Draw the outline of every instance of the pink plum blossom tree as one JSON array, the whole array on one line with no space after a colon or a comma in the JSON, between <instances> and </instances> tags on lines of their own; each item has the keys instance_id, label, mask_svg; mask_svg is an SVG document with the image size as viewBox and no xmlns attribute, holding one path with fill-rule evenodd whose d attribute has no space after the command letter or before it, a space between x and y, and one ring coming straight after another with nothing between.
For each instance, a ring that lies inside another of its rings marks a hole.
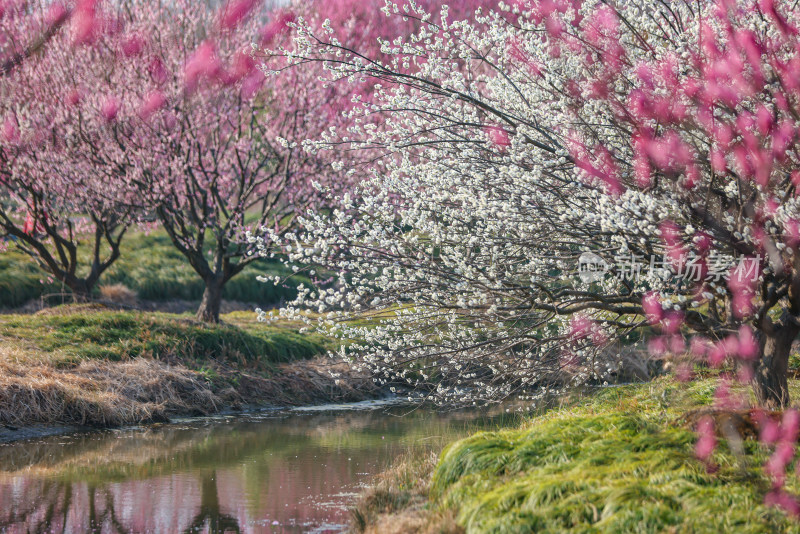
<instances>
[{"instance_id":1,"label":"pink plum blossom tree","mask_svg":"<svg viewBox=\"0 0 800 534\"><path fill-rule=\"evenodd\" d=\"M251 56L251 44L291 48L290 32L295 20L302 19L321 28L326 13L338 14L337 27L352 45L376 48L379 13L371 3L336 2L294 3L264 13L254 1L225 2L216 12L185 8L185 12L193 11L203 32L184 31L181 38L168 39L168 48L163 36L149 36L162 44L152 45L171 54L160 54L163 79L150 82L150 95L141 97L154 133L137 150L145 157L154 156L156 165L145 164L146 194L153 197L148 203L157 207L155 212L174 243L205 282L206 288L197 318L218 321L223 285L259 256L253 234L266 227L274 240L292 227L298 214L326 209L325 200L342 194L360 179L357 162L348 160L347 145L321 153L303 149L302 144L307 137L316 137L345 120L342 113L352 106L351 101L370 93L371 87L362 84L356 91L347 83L322 83L319 78L325 73L321 65L311 63L304 68L284 70L282 61L271 62L268 68L280 72L268 78ZM347 165L331 166L331 162L347 159ZM145 24L138 35L146 35ZM146 104L155 98L154 106Z\"/></svg>"},{"instance_id":2,"label":"pink plum blossom tree","mask_svg":"<svg viewBox=\"0 0 800 534\"><path fill-rule=\"evenodd\" d=\"M197 317L207 321L218 321L223 286L256 257L254 244L246 238L247 230L267 226L279 233L292 225L295 215L319 206L322 186L340 195L354 179L352 174L334 170L327 159L300 149L299 142L333 125L352 98L350 86L319 84L320 68L287 72L268 81L251 56L252 43L280 45L290 24L308 6L288 6L269 12L253 1L227 1L218 8L186 2L166 4L131 1L116 5L86 0L68 8L42 4L3 19L10 28L25 33L69 18L69 31L52 34L49 44L33 57L14 51L18 38L9 44L8 57L25 58L2 79L3 160L3 229L14 242L83 299L119 253L120 240L129 224L154 216L207 286ZM83 266L78 240L89 239L93 255L88 269ZM361 31L367 27L360 23L344 29Z\"/></svg>"},{"instance_id":3,"label":"pink plum blossom tree","mask_svg":"<svg viewBox=\"0 0 800 534\"><path fill-rule=\"evenodd\" d=\"M101 275L119 255L120 240L136 216L130 202L133 190L128 182L131 171L123 159L116 168L93 165L94 158L114 148L116 125L103 112L102 96L85 94L77 80L95 81L102 78L106 66L94 60L98 48L114 46L119 23L88 0L77 3L71 10L58 3L4 2L0 8L0 56L4 60L0 88L0 228L4 247L11 243L33 257L42 267L70 289L77 299L86 298ZM78 245L83 240L88 244L81 250Z\"/></svg>"}]
</instances>

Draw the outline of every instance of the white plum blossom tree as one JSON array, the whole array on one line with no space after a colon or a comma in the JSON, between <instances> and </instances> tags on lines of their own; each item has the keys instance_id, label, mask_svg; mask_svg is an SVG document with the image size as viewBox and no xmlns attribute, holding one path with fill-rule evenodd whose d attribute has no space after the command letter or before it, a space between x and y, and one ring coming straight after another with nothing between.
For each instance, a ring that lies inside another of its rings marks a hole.
<instances>
[{"instance_id":1,"label":"white plum blossom tree","mask_svg":"<svg viewBox=\"0 0 800 534\"><path fill-rule=\"evenodd\" d=\"M780 408L789 402L786 374L791 344L800 330L800 215L796 193L800 181L797 122L800 117L798 11L792 2L765 0L674 1L522 0L464 21L452 20L446 8L434 16L414 4L386 3L385 14L419 20L417 34L382 42L381 55L368 55L339 42L330 27L316 28L298 19L293 50L266 52L288 56L293 63L323 62L331 79L376 80L375 94L349 111L350 127L306 143L310 152L348 145L382 153L370 179L342 200L341 210L305 216L302 230L283 238L289 260L334 273L334 281L306 288L284 313L316 324L331 333L364 341L353 348L358 360L384 380L417 385L434 384L437 400L499 398L519 389L548 383L565 371L572 381L603 380L616 367L597 354L621 337L649 325L653 333L652 350L684 357L679 376L688 376L695 361L734 366L740 380L750 381L761 404ZM580 257L590 251L611 266L605 276L580 278ZM366 314L381 319L376 328L352 320ZM301 313L310 307L321 315Z\"/></svg>"}]
</instances>

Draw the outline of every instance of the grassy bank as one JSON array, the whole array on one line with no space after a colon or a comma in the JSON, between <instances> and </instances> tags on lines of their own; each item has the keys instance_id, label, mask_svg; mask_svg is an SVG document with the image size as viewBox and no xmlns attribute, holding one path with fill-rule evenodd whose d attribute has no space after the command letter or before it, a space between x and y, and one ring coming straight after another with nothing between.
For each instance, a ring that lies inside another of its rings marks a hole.
<instances>
[{"instance_id":1,"label":"grassy bank","mask_svg":"<svg viewBox=\"0 0 800 534\"><path fill-rule=\"evenodd\" d=\"M713 387L711 380L685 386L664 378L648 384L603 390L591 396L575 399L533 418L520 427L497 432L482 432L448 446L437 459L410 457L394 466L363 496L355 513L355 530L374 532L479 532L508 533L541 532L800 532L800 523L776 509L761 504L770 484L761 469L767 452L752 440L745 441L745 457L734 456L723 444L713 458L719 469L711 473L692 456L696 435L681 421L686 410L710 404ZM787 487L794 492L800 488L796 477ZM800 393L797 381L792 381L794 399Z\"/></svg>"},{"instance_id":2,"label":"grassy bank","mask_svg":"<svg viewBox=\"0 0 800 534\"><path fill-rule=\"evenodd\" d=\"M104 285L123 284L134 292L140 299L158 302L177 300L200 301L204 288L203 283L184 257L171 243L165 232L159 230L149 233L133 232L123 240L120 257L101 278L98 287ZM48 275L27 256L12 247L0 255L0 309L13 309L46 295L63 293L68 290L58 283L48 280ZM223 299L266 306L294 298L296 294L295 288L302 277L294 277L291 282L283 286L260 282L255 278L259 275L288 275L290 271L277 261L257 260L230 281L224 289ZM61 298L52 297L52 302L60 302Z\"/></svg>"},{"instance_id":3,"label":"grassy bank","mask_svg":"<svg viewBox=\"0 0 800 534\"><path fill-rule=\"evenodd\" d=\"M223 324L212 326L199 324L188 315L138 312L110 311L96 305L56 307L33 315L0 315L0 425L15 427L36 424L69 424L113 426L163 420L173 415L207 414L251 404L306 404L336 400L361 400L377 394L371 380L351 374L345 366L320 356L331 347L330 340L311 334L299 334L295 324L265 325L256 321L254 313L234 313L223 316ZM342 373L338 381L331 378L331 371Z\"/></svg>"}]
</instances>

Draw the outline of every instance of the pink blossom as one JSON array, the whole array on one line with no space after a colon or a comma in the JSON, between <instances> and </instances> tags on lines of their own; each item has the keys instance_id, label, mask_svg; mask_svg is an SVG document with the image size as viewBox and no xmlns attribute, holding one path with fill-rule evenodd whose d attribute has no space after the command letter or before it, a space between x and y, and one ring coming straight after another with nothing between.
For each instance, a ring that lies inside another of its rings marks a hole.
<instances>
[{"instance_id":1,"label":"pink blossom","mask_svg":"<svg viewBox=\"0 0 800 534\"><path fill-rule=\"evenodd\" d=\"M728 280L728 286L733 296L733 309L734 313L739 319L748 316L754 312L754 306L753 299L755 292L755 286L760 275L760 267L755 258L742 258L741 262L732 268Z\"/></svg>"},{"instance_id":2,"label":"pink blossom","mask_svg":"<svg viewBox=\"0 0 800 534\"><path fill-rule=\"evenodd\" d=\"M712 345L711 349L708 353L708 360L710 365L714 367L719 367L725 360L725 359L738 350L738 344L735 338L730 336Z\"/></svg>"},{"instance_id":3,"label":"pink blossom","mask_svg":"<svg viewBox=\"0 0 800 534\"><path fill-rule=\"evenodd\" d=\"M508 133L504 128L496 126L487 126L485 130L490 140L494 146L501 149L505 149L511 145L510 137Z\"/></svg>"},{"instance_id":4,"label":"pink blossom","mask_svg":"<svg viewBox=\"0 0 800 534\"><path fill-rule=\"evenodd\" d=\"M145 96L140 109L140 115L143 119L147 119L164 106L166 102L166 96L161 92L156 90L151 92Z\"/></svg>"},{"instance_id":5,"label":"pink blossom","mask_svg":"<svg viewBox=\"0 0 800 534\"><path fill-rule=\"evenodd\" d=\"M103 102L100 109L103 119L107 122L112 122L116 119L121 107L121 101L116 97L112 95L108 95Z\"/></svg>"},{"instance_id":6,"label":"pink blossom","mask_svg":"<svg viewBox=\"0 0 800 534\"><path fill-rule=\"evenodd\" d=\"M781 31L786 35L796 35L798 32L797 28L791 25L783 15L779 14L775 6L774 0L759 0L759 6L762 11L772 18Z\"/></svg>"},{"instance_id":7,"label":"pink blossom","mask_svg":"<svg viewBox=\"0 0 800 534\"><path fill-rule=\"evenodd\" d=\"M786 161L788 147L794 138L794 126L790 121L786 120L781 122L777 129L772 134L772 154L778 161L782 163Z\"/></svg>"},{"instance_id":8,"label":"pink blossom","mask_svg":"<svg viewBox=\"0 0 800 534\"><path fill-rule=\"evenodd\" d=\"M715 433L715 424L712 416L704 416L698 421L697 430L699 437L695 447L695 456L702 461L708 461L717 445Z\"/></svg>"},{"instance_id":9,"label":"pink blossom","mask_svg":"<svg viewBox=\"0 0 800 534\"><path fill-rule=\"evenodd\" d=\"M545 29L551 37L555 38L559 38L566 30L566 26L560 18L553 16L549 16L545 21Z\"/></svg>"},{"instance_id":10,"label":"pink blossom","mask_svg":"<svg viewBox=\"0 0 800 534\"><path fill-rule=\"evenodd\" d=\"M651 185L651 168L647 157L638 152L634 158L634 170L637 186L643 189L645 189Z\"/></svg>"},{"instance_id":11,"label":"pink blossom","mask_svg":"<svg viewBox=\"0 0 800 534\"><path fill-rule=\"evenodd\" d=\"M248 18L256 4L256 0L234 0L236 1L226 3L222 10L222 15L220 21L220 26L225 29L232 29L238 26L243 21Z\"/></svg>"},{"instance_id":12,"label":"pink blossom","mask_svg":"<svg viewBox=\"0 0 800 534\"><path fill-rule=\"evenodd\" d=\"M797 499L780 489L776 489L767 493L764 499L765 506L774 506L782 508L788 514L795 517L800 516L800 504Z\"/></svg>"},{"instance_id":13,"label":"pink blossom","mask_svg":"<svg viewBox=\"0 0 800 534\"><path fill-rule=\"evenodd\" d=\"M33 234L34 230L36 226L36 222L30 212L28 212L23 226L23 232L29 235Z\"/></svg>"},{"instance_id":14,"label":"pink blossom","mask_svg":"<svg viewBox=\"0 0 800 534\"><path fill-rule=\"evenodd\" d=\"M664 315L663 309L660 303L659 297L656 292L650 291L643 296L642 303L643 310L649 323L652 325L658 324L662 319Z\"/></svg>"},{"instance_id":15,"label":"pink blossom","mask_svg":"<svg viewBox=\"0 0 800 534\"><path fill-rule=\"evenodd\" d=\"M283 11L276 14L273 20L262 28L260 32L260 41L262 46L267 46L271 44L276 37L285 33L288 29L290 24L296 20L296 15L290 11Z\"/></svg>"},{"instance_id":16,"label":"pink blossom","mask_svg":"<svg viewBox=\"0 0 800 534\"><path fill-rule=\"evenodd\" d=\"M200 79L205 78L213 78L221 71L221 65L216 52L216 45L214 41L207 40L200 45L190 57L186 63L184 70L184 82L188 91L193 91L197 86Z\"/></svg>"},{"instance_id":17,"label":"pink blossom","mask_svg":"<svg viewBox=\"0 0 800 534\"><path fill-rule=\"evenodd\" d=\"M164 112L163 117L164 123L167 129L174 129L177 124L178 120L175 114L171 112Z\"/></svg>"},{"instance_id":18,"label":"pink blossom","mask_svg":"<svg viewBox=\"0 0 800 534\"><path fill-rule=\"evenodd\" d=\"M756 113L756 121L758 129L762 136L767 136L772 128L773 122L773 116L769 109L765 105L760 105Z\"/></svg>"},{"instance_id":19,"label":"pink blossom","mask_svg":"<svg viewBox=\"0 0 800 534\"><path fill-rule=\"evenodd\" d=\"M266 79L263 73L259 70L255 70L242 81L241 95L245 99L249 99L256 95L260 89L264 86Z\"/></svg>"},{"instance_id":20,"label":"pink blossom","mask_svg":"<svg viewBox=\"0 0 800 534\"><path fill-rule=\"evenodd\" d=\"M160 85L164 84L169 78L169 74L161 58L154 56L150 61L148 65L148 72L153 82Z\"/></svg>"},{"instance_id":21,"label":"pink blossom","mask_svg":"<svg viewBox=\"0 0 800 534\"><path fill-rule=\"evenodd\" d=\"M646 94L641 89L633 89L628 96L628 109L635 115L641 116L645 118L650 116L652 105ZM645 150L646 148L643 144L640 150Z\"/></svg>"},{"instance_id":22,"label":"pink blossom","mask_svg":"<svg viewBox=\"0 0 800 534\"><path fill-rule=\"evenodd\" d=\"M19 131L17 127L16 120L8 116L4 121L2 131L2 136L4 140L10 143L15 143L19 141Z\"/></svg>"},{"instance_id":23,"label":"pink blossom","mask_svg":"<svg viewBox=\"0 0 800 534\"><path fill-rule=\"evenodd\" d=\"M132 57L140 54L144 47L144 40L141 36L137 34L133 34L122 42L121 49L125 57Z\"/></svg>"},{"instance_id":24,"label":"pink blossom","mask_svg":"<svg viewBox=\"0 0 800 534\"><path fill-rule=\"evenodd\" d=\"M711 247L712 243L712 239L711 235L707 232L703 231L698 231L693 239L693 242L697 251L700 255L704 255L708 253Z\"/></svg>"},{"instance_id":25,"label":"pink blossom","mask_svg":"<svg viewBox=\"0 0 800 534\"><path fill-rule=\"evenodd\" d=\"M699 357L703 357L709 351L711 343L707 339L700 336L695 336L691 339L690 346L690 351L694 356Z\"/></svg>"},{"instance_id":26,"label":"pink blossom","mask_svg":"<svg viewBox=\"0 0 800 534\"><path fill-rule=\"evenodd\" d=\"M793 185L796 189L795 195L796 194L800 193L800 171L796 170L793 170L790 175L790 178Z\"/></svg>"},{"instance_id":27,"label":"pink blossom","mask_svg":"<svg viewBox=\"0 0 800 534\"><path fill-rule=\"evenodd\" d=\"M590 334L593 328L593 323L588 317L581 315L573 316L570 320L570 337L577 340L585 338Z\"/></svg>"},{"instance_id":28,"label":"pink blossom","mask_svg":"<svg viewBox=\"0 0 800 534\"><path fill-rule=\"evenodd\" d=\"M766 473L774 479L776 485L780 486L784 484L786 473L786 468L794 456L795 450L795 443L782 440L776 446L775 451L766 463L764 469Z\"/></svg>"},{"instance_id":29,"label":"pink blossom","mask_svg":"<svg viewBox=\"0 0 800 534\"><path fill-rule=\"evenodd\" d=\"M753 302L753 295L746 293L738 293L733 295L732 302L732 307L734 315L739 319L750 316L755 310L755 305Z\"/></svg>"},{"instance_id":30,"label":"pink blossom","mask_svg":"<svg viewBox=\"0 0 800 534\"><path fill-rule=\"evenodd\" d=\"M712 149L709 154L709 158L711 163L712 170L717 173L722 174L726 171L727 165L724 153L720 150L716 149Z\"/></svg>"},{"instance_id":31,"label":"pink blossom","mask_svg":"<svg viewBox=\"0 0 800 534\"><path fill-rule=\"evenodd\" d=\"M684 340L681 335L670 335L668 339L669 343L669 352L676 355L681 354L686 351L686 345Z\"/></svg>"},{"instance_id":32,"label":"pink blossom","mask_svg":"<svg viewBox=\"0 0 800 534\"><path fill-rule=\"evenodd\" d=\"M77 89L72 89L67 96L67 103L71 106L75 106L79 104L82 100L82 96L81 92Z\"/></svg>"},{"instance_id":33,"label":"pink blossom","mask_svg":"<svg viewBox=\"0 0 800 534\"><path fill-rule=\"evenodd\" d=\"M651 338L648 342L648 352L652 355L657 357L666 354L667 350L667 342L663 336L656 336L658 337Z\"/></svg>"},{"instance_id":34,"label":"pink blossom","mask_svg":"<svg viewBox=\"0 0 800 534\"><path fill-rule=\"evenodd\" d=\"M256 68L256 64L251 55L243 51L238 51L234 57L228 78L225 83L235 83L243 79L252 73Z\"/></svg>"},{"instance_id":35,"label":"pink blossom","mask_svg":"<svg viewBox=\"0 0 800 534\"><path fill-rule=\"evenodd\" d=\"M692 189L697 186L701 179L701 172L699 168L695 165L692 164L685 167L685 179L681 185L686 189Z\"/></svg>"},{"instance_id":36,"label":"pink blossom","mask_svg":"<svg viewBox=\"0 0 800 534\"><path fill-rule=\"evenodd\" d=\"M57 25L63 23L69 15L69 13L63 3L59 2L53 2L48 8L45 17L45 22L49 25Z\"/></svg>"},{"instance_id":37,"label":"pink blossom","mask_svg":"<svg viewBox=\"0 0 800 534\"><path fill-rule=\"evenodd\" d=\"M681 230L679 226L672 221L666 220L661 223L659 227L661 238L665 245L667 252L667 256L671 263L676 269L681 269L687 258L687 253L686 248L683 244L681 237Z\"/></svg>"},{"instance_id":38,"label":"pink blossom","mask_svg":"<svg viewBox=\"0 0 800 534\"><path fill-rule=\"evenodd\" d=\"M679 332L684 320L684 316L682 312L678 311L670 311L665 313L662 322L662 329L664 333L669 335L676 334Z\"/></svg>"},{"instance_id":39,"label":"pink blossom","mask_svg":"<svg viewBox=\"0 0 800 534\"><path fill-rule=\"evenodd\" d=\"M787 409L784 413L781 424L781 430L782 432L781 439L789 443L793 444L797 441L798 433L800 430L800 413L794 409Z\"/></svg>"},{"instance_id":40,"label":"pink blossom","mask_svg":"<svg viewBox=\"0 0 800 534\"><path fill-rule=\"evenodd\" d=\"M758 424L759 428L759 440L766 444L771 444L776 442L780 436L780 428L778 423L762 411L758 411L754 417Z\"/></svg>"},{"instance_id":41,"label":"pink blossom","mask_svg":"<svg viewBox=\"0 0 800 534\"><path fill-rule=\"evenodd\" d=\"M734 137L733 131L727 123L721 122L716 125L716 126L712 132L712 134L716 142L723 150L727 150Z\"/></svg>"},{"instance_id":42,"label":"pink blossom","mask_svg":"<svg viewBox=\"0 0 800 534\"><path fill-rule=\"evenodd\" d=\"M759 356L760 352L759 344L754 335L751 328L746 325L742 325L739 330L738 349L739 357L745 360L754 360Z\"/></svg>"},{"instance_id":43,"label":"pink blossom","mask_svg":"<svg viewBox=\"0 0 800 534\"><path fill-rule=\"evenodd\" d=\"M640 62L636 67L635 72L639 79L645 87L652 90L654 87L654 76L653 71L649 63L645 62Z\"/></svg>"},{"instance_id":44,"label":"pink blossom","mask_svg":"<svg viewBox=\"0 0 800 534\"><path fill-rule=\"evenodd\" d=\"M738 366L736 378L740 384L748 384L752 382L754 375L753 367L747 364Z\"/></svg>"},{"instance_id":45,"label":"pink blossom","mask_svg":"<svg viewBox=\"0 0 800 534\"><path fill-rule=\"evenodd\" d=\"M570 369L576 367L580 361L579 357L572 352L567 350L562 352L559 358L559 364L560 368L565 369Z\"/></svg>"},{"instance_id":46,"label":"pink blossom","mask_svg":"<svg viewBox=\"0 0 800 534\"><path fill-rule=\"evenodd\" d=\"M787 244L788 245L796 248L800 242L800 224L797 220L792 218L788 218L784 225L784 238Z\"/></svg>"},{"instance_id":47,"label":"pink blossom","mask_svg":"<svg viewBox=\"0 0 800 534\"><path fill-rule=\"evenodd\" d=\"M98 29L97 0L78 0L72 15L72 23L73 43L77 45L83 44L87 44L93 41L96 36Z\"/></svg>"}]
</instances>

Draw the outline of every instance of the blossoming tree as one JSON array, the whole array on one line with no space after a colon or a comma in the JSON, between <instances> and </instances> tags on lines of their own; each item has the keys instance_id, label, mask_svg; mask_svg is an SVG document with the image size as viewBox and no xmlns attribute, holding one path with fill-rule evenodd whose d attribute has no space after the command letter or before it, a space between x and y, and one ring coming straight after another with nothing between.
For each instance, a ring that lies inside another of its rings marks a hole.
<instances>
[{"instance_id":1,"label":"blossoming tree","mask_svg":"<svg viewBox=\"0 0 800 534\"><path fill-rule=\"evenodd\" d=\"M114 134L118 128L106 111L103 91L110 87L106 84L95 85L98 92L90 95L84 93L76 80L98 81L103 79L108 65L95 61L96 50L115 44L118 22L104 13L92 2L83 0L70 9L58 3L7 2L2 5L0 55L3 59L3 70L0 79L0 226L4 247L11 243L32 256L43 268L68 287L78 299L86 298L101 275L119 255L120 240L136 216L131 205L130 164L119 158L117 167L95 165L94 160L110 152L121 153ZM84 250L78 249L81 241L88 243Z\"/></svg>"},{"instance_id":2,"label":"blossoming tree","mask_svg":"<svg viewBox=\"0 0 800 534\"><path fill-rule=\"evenodd\" d=\"M155 207L156 218L207 286L197 316L204 321L218 322L223 288L228 281L256 258L254 245L244 237L248 229L267 225L278 232L290 225L295 213L313 207L319 192L311 186L312 179L332 180L336 173L325 171L325 161L297 149L293 141L301 138L300 132L317 132L325 127L325 120L336 100L330 91L313 82L300 71L267 82L250 55L252 42L270 43L279 41L294 13L285 8L268 14L251 1L225 2L217 11L187 2L138 19L129 31L139 42L137 53L150 76L137 95L138 102L126 112L141 119L143 129L129 138L127 150L138 154L138 167L142 172L142 205ZM158 33L150 30L153 20L171 19L167 12L175 8L179 25L171 24ZM347 186L344 178L335 184L339 189Z\"/></svg>"},{"instance_id":3,"label":"blossoming tree","mask_svg":"<svg viewBox=\"0 0 800 534\"><path fill-rule=\"evenodd\" d=\"M352 179L332 169L326 160L299 149L297 142L328 127L351 98L349 86L338 90L317 82L322 69L288 72L267 82L250 54L252 42L279 44L299 7L287 7L268 12L251 1L230 1L213 10L208 4L125 2L119 6L86 0L69 11L57 4L8 11L4 21L10 30L20 30L20 38L11 40L9 55L18 64L2 78L3 158L3 228L15 243L83 299L119 253L120 240L130 224L155 217L207 286L197 317L217 322L224 284L256 258L254 245L245 239L247 229L267 225L278 233L291 225L295 214L315 206L321 196L311 181L327 184L332 191L343 192ZM23 35L70 17L67 32L56 32L36 56L14 50ZM88 239L92 255L88 267L81 264L83 253L77 242Z\"/></svg>"},{"instance_id":4,"label":"blossoming tree","mask_svg":"<svg viewBox=\"0 0 800 534\"><path fill-rule=\"evenodd\" d=\"M500 397L520 387L540 384L565 370L573 380L601 379L614 370L614 363L597 359L600 349L647 325L656 333L650 349L682 357L679 375L688 376L699 358L712 365L735 364L739 379L751 382L761 405L784 406L788 403L787 366L791 344L800 329L800 274L797 270L798 225L796 105L797 11L790 3L737 1L656 4L634 1L613 3L575 0L520 1L503 11L483 12L471 23L431 14L412 5L407 11L387 3L387 14L424 20L417 36L383 42L383 59L365 54L308 25L299 27L292 62L324 62L333 79L367 77L393 82L352 113L358 118L383 113L386 125L376 131L354 121L347 131L330 132L314 147L334 146L343 139L388 151L384 171L347 198L333 216L308 216L287 245L291 259L338 270L337 284L304 288L294 305L332 312L318 321L329 331L364 340L360 361L386 378L415 385L433 381L438 398ZM380 328L366 329L346 320L364 312L384 317ZM606 272L578 272L586 262Z\"/></svg>"},{"instance_id":5,"label":"blossoming tree","mask_svg":"<svg viewBox=\"0 0 800 534\"><path fill-rule=\"evenodd\" d=\"M49 17L44 20L44 24L38 23L31 27L30 23L37 19L27 16L23 2L13 2L9 1L0 5L0 19L4 19L2 41L0 41L0 77L9 73L41 49L58 33L68 20L71 13L66 7L60 6L54 7ZM9 24L12 20L14 24Z\"/></svg>"}]
</instances>

